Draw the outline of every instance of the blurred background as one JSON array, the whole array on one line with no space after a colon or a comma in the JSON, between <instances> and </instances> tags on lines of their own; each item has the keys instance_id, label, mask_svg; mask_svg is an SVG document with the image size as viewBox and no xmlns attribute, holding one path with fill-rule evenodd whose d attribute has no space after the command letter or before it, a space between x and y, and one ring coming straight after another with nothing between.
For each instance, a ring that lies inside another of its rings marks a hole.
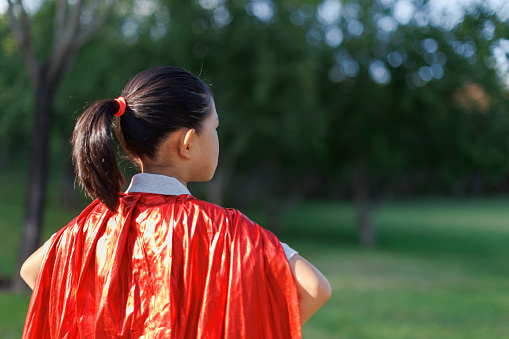
<instances>
[{"instance_id":1,"label":"blurred background","mask_svg":"<svg viewBox=\"0 0 509 339\"><path fill-rule=\"evenodd\" d=\"M31 295L18 275L20 264L57 230L64 226L90 202L75 185L69 141L76 119L86 106L98 99L117 97L131 76L152 66L171 65L186 68L212 85L220 121L221 159L214 180L190 186L194 196L240 210L298 250L329 278L334 296L302 329L305 338L509 338L509 186L509 4L504 0L377 0L200 0L178 1L156 0L89 1L79 0L0 0L0 301L0 338L19 338ZM137 170L119 156L127 181Z\"/></svg>"}]
</instances>

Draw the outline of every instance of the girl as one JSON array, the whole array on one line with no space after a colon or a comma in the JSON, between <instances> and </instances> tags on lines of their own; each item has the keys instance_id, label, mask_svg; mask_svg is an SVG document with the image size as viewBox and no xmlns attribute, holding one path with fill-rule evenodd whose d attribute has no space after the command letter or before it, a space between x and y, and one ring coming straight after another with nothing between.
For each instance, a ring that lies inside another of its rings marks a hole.
<instances>
[{"instance_id":1,"label":"girl","mask_svg":"<svg viewBox=\"0 0 509 339\"><path fill-rule=\"evenodd\" d=\"M211 90L192 74L177 67L158 67L141 72L130 81L117 99L97 101L83 113L76 124L72 140L74 161L79 182L89 195L98 198L69 224L58 232L26 261L21 270L21 276L33 290L23 336L30 338L301 338L300 326L330 297L331 290L328 281L317 269L285 244L281 244L273 234L254 223L238 211L224 208L194 198L187 189L187 182L211 180L216 168L219 149L217 131L219 121ZM126 193L120 193L123 177L119 169L112 144L112 125L120 145L141 168L142 173L135 175Z\"/></svg>"}]
</instances>

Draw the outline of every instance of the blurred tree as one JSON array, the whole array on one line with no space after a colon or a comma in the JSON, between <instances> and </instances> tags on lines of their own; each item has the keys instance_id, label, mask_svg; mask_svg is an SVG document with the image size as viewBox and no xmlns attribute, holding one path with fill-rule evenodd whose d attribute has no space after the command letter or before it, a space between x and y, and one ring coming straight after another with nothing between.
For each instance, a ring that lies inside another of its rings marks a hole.
<instances>
[{"instance_id":1,"label":"blurred tree","mask_svg":"<svg viewBox=\"0 0 509 339\"><path fill-rule=\"evenodd\" d=\"M410 4L405 15L398 13L398 2L349 1L340 6L339 1L325 0L318 6L316 20L310 23L309 33L312 44L332 47L329 52L331 63L327 64L329 81L321 81L323 98L333 119L328 133L330 161L327 166L335 169L331 175L351 184L356 207L360 243L368 247L374 244L373 208L379 200L393 193L403 178L420 178L424 181L449 184L480 174L493 178L507 172L509 168L509 149L506 138L501 138L501 132L509 130L505 85L494 67L493 49L507 33L507 25L481 7L472 8L453 28L433 20L433 14L428 2ZM487 37L483 28L492 24L498 28Z\"/></svg>"},{"instance_id":2,"label":"blurred tree","mask_svg":"<svg viewBox=\"0 0 509 339\"><path fill-rule=\"evenodd\" d=\"M28 144L27 139L31 115L28 114L32 111L31 93L29 87L28 80L18 53L15 40L10 31L7 16L0 16L0 71L2 75L0 78L0 101L2 104L2 111L0 115L0 169L6 169L12 167L21 154L25 154L25 150Z\"/></svg>"},{"instance_id":3,"label":"blurred tree","mask_svg":"<svg viewBox=\"0 0 509 339\"><path fill-rule=\"evenodd\" d=\"M18 262L18 269L29 255L37 249L42 223L47 175L49 134L55 94L59 85L79 51L88 40L95 34L106 18L110 10L110 5L105 5L98 1L87 2L83 0L79 0L72 4L64 0L53 2L45 2L35 15L31 16L27 13L21 1L8 0L8 14L10 26L16 42L24 60L34 97L34 124L32 131L27 202ZM26 289L26 285L16 273L12 287L15 291ZM49 23L50 19L54 21L53 28ZM38 36L33 36L35 31Z\"/></svg>"}]
</instances>

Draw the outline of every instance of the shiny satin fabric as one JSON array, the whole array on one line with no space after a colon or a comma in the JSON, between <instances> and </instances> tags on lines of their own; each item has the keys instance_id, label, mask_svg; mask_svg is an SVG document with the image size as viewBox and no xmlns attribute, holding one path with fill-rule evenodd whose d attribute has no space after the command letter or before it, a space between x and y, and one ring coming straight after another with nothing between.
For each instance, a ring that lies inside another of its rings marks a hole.
<instances>
[{"instance_id":1,"label":"shiny satin fabric","mask_svg":"<svg viewBox=\"0 0 509 339\"><path fill-rule=\"evenodd\" d=\"M301 338L298 298L295 283L282 247L274 235L251 221L239 212L201 201L189 195L172 196L140 193L122 195L118 213L110 213L103 204L96 200L68 225L55 235L46 253L32 296L22 338Z\"/></svg>"}]
</instances>

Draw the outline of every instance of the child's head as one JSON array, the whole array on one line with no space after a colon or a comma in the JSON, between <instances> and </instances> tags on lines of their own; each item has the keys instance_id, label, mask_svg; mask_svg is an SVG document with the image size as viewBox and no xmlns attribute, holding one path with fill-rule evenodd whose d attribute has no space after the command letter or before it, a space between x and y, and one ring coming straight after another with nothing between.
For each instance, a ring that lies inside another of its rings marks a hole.
<instances>
[{"instance_id":1,"label":"child's head","mask_svg":"<svg viewBox=\"0 0 509 339\"><path fill-rule=\"evenodd\" d=\"M167 165L167 160L172 161L185 160L184 171L188 171L189 181L210 180L217 164L217 135L215 131L217 121L212 92L200 79L185 70L174 67L159 67L146 70L136 75L125 87L119 100L110 99L99 101L90 106L79 118L73 134L73 157L79 182L89 195L97 197L107 205L110 210L115 210L118 203L118 197L123 179L116 160L112 143L111 124L122 147L139 166ZM194 140L193 155L192 160L182 147L188 147L190 140ZM121 97L126 101L126 109L120 117L112 118L119 113ZM170 147L177 148L175 154L171 154ZM170 145L168 141L171 137L176 140Z\"/></svg>"}]
</instances>

